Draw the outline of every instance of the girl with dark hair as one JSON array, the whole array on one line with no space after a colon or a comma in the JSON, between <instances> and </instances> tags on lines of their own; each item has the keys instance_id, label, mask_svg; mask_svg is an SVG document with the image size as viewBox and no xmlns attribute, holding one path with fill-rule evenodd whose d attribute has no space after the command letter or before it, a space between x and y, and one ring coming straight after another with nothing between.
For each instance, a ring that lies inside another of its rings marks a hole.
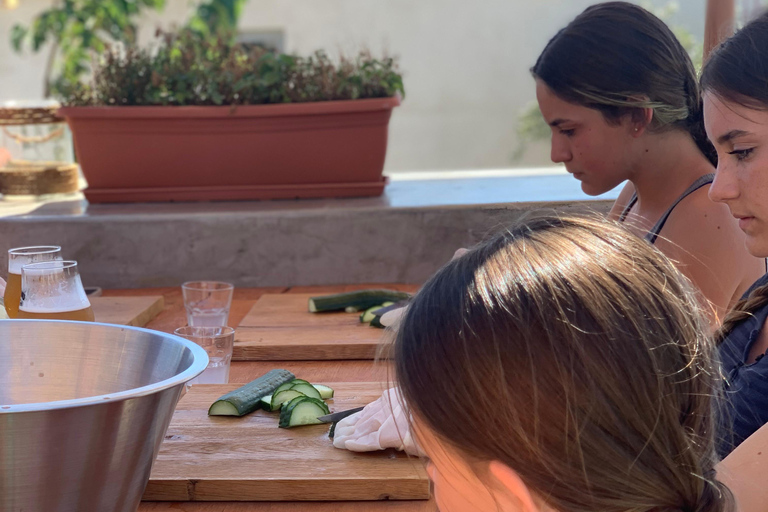
<instances>
[{"instance_id":1,"label":"girl with dark hair","mask_svg":"<svg viewBox=\"0 0 768 512\"><path fill-rule=\"evenodd\" d=\"M716 161L715 152L704 134L701 101L695 71L688 55L668 27L654 15L635 5L623 2L606 2L588 8L551 39L533 67L540 109L552 132L551 159L562 164L582 182L582 189L589 195L599 195L628 180L613 208L611 218L624 222L631 231L643 237L673 259L712 305L711 324L717 326L725 313L766 269L764 261L750 255L743 247L743 235L725 207L709 201L707 193Z\"/></svg>"},{"instance_id":2,"label":"girl with dark hair","mask_svg":"<svg viewBox=\"0 0 768 512\"><path fill-rule=\"evenodd\" d=\"M549 217L534 220L473 249L445 266L421 288L399 324L394 349L395 373L410 420L410 430L429 460L428 471L434 484L434 497L441 512L624 512L628 511L733 512L731 493L716 477L713 402L720 381L706 324L689 281L656 249L615 225L591 220Z\"/></svg>"},{"instance_id":3,"label":"girl with dark hair","mask_svg":"<svg viewBox=\"0 0 768 512\"><path fill-rule=\"evenodd\" d=\"M717 151L718 163L715 179L709 191L710 198L727 206L746 236L746 247L751 254L760 257L768 257L768 12L746 26L715 50L705 65L701 79L706 130ZM768 349L768 274L756 281L744 297L725 318L722 326L716 335L727 381L727 418L731 422L725 430L733 434L722 444L721 453L727 453L768 421L768 358L764 357Z\"/></svg>"}]
</instances>

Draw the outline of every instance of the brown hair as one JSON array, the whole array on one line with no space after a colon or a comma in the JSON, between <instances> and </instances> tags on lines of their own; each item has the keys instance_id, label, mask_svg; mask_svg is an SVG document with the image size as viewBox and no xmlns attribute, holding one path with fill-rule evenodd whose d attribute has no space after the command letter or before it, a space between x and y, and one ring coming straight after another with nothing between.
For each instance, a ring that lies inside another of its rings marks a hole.
<instances>
[{"instance_id":1,"label":"brown hair","mask_svg":"<svg viewBox=\"0 0 768 512\"><path fill-rule=\"evenodd\" d=\"M704 131L702 103L694 67L688 54L666 24L647 10L626 2L606 2L589 7L551 39L530 71L545 83L554 93L565 101L599 110L608 122L616 123L622 118L644 108L653 108L654 116L649 128L658 131L676 128L689 132L700 150L714 166L717 160L716 154Z\"/></svg>"},{"instance_id":2,"label":"brown hair","mask_svg":"<svg viewBox=\"0 0 768 512\"><path fill-rule=\"evenodd\" d=\"M543 217L503 233L443 267L416 295L398 328L394 349L396 376L406 402L416 416L439 437L473 460L500 461L515 470L532 491L560 512L662 511L725 512L733 510L730 491L714 477L715 452L713 399L719 380L706 324L698 310L697 298L688 282L658 250L614 224L588 219Z\"/></svg>"},{"instance_id":3,"label":"brown hair","mask_svg":"<svg viewBox=\"0 0 768 512\"><path fill-rule=\"evenodd\" d=\"M701 86L704 91L709 91L726 101L738 104L750 109L768 110L768 11L745 26L733 36L722 43L712 54L703 68L701 79ZM754 312L768 304L768 285L756 286L747 297L736 303L730 312L726 315L720 328L715 335L716 343L722 342L737 324L751 316Z\"/></svg>"}]
</instances>

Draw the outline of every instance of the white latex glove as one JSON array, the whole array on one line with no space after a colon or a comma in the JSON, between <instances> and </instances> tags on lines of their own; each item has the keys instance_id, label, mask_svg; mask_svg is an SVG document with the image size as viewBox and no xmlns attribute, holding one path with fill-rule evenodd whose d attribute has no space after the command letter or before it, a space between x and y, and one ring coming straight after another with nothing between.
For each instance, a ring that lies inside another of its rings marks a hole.
<instances>
[{"instance_id":1,"label":"white latex glove","mask_svg":"<svg viewBox=\"0 0 768 512\"><path fill-rule=\"evenodd\" d=\"M408 418L399 398L397 388L390 388L382 394L380 398L369 404L361 411L339 421L336 426L334 434L333 443L336 448L359 452L375 451L393 448L417 456L421 454L410 432Z\"/></svg>"},{"instance_id":2,"label":"white latex glove","mask_svg":"<svg viewBox=\"0 0 768 512\"><path fill-rule=\"evenodd\" d=\"M385 327L392 327L396 325L401 319L404 314L407 310L407 306L405 307L396 309L388 312L383 315L380 319L380 323ZM459 248L454 254L451 260L452 261L460 257L469 252L469 249L463 248Z\"/></svg>"}]
</instances>

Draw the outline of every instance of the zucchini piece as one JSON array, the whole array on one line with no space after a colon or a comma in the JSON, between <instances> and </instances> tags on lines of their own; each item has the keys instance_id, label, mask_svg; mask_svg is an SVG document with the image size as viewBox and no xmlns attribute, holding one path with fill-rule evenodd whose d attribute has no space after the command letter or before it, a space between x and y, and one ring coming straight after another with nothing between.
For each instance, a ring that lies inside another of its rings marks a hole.
<instances>
[{"instance_id":1,"label":"zucchini piece","mask_svg":"<svg viewBox=\"0 0 768 512\"><path fill-rule=\"evenodd\" d=\"M302 383L295 384L289 389L292 390L298 391L307 396L319 399L322 399L321 395L318 390L311 385L312 384L307 384L302 382Z\"/></svg>"},{"instance_id":2,"label":"zucchini piece","mask_svg":"<svg viewBox=\"0 0 768 512\"><path fill-rule=\"evenodd\" d=\"M288 389L273 394L271 402L271 410L276 411L281 408L282 404L298 396L307 396L299 391Z\"/></svg>"},{"instance_id":3,"label":"zucchini piece","mask_svg":"<svg viewBox=\"0 0 768 512\"><path fill-rule=\"evenodd\" d=\"M374 289L372 290L363 290L323 296L310 297L308 306L310 312L343 311L347 308L354 308L357 310L364 310L381 304L390 301L395 302L412 297L408 293L391 290L381 289Z\"/></svg>"},{"instance_id":4,"label":"zucchini piece","mask_svg":"<svg viewBox=\"0 0 768 512\"><path fill-rule=\"evenodd\" d=\"M297 426L317 424L322 424L318 417L331 413L325 403L318 399L309 397L306 397L302 399L294 400L290 403L290 407L286 406L281 412L280 418L278 426L281 428L289 428Z\"/></svg>"},{"instance_id":5,"label":"zucchini piece","mask_svg":"<svg viewBox=\"0 0 768 512\"><path fill-rule=\"evenodd\" d=\"M217 415L242 416L256 410L259 406L261 398L272 393L277 387L286 382L293 380L295 377L290 371L279 369L275 369L243 386L222 396L211 405L208 412L210 416ZM229 406L223 405L223 403L229 404Z\"/></svg>"},{"instance_id":6,"label":"zucchini piece","mask_svg":"<svg viewBox=\"0 0 768 512\"><path fill-rule=\"evenodd\" d=\"M322 399L329 399L334 397L334 390L330 387L319 384L312 384L315 388L320 394Z\"/></svg>"}]
</instances>

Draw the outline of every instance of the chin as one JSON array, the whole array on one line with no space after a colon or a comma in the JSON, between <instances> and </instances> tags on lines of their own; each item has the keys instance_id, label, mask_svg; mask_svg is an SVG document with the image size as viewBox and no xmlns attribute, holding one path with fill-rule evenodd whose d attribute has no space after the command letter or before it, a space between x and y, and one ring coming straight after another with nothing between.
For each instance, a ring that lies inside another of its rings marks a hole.
<instances>
[{"instance_id":1,"label":"chin","mask_svg":"<svg viewBox=\"0 0 768 512\"><path fill-rule=\"evenodd\" d=\"M745 243L747 249L749 253L755 257L760 258L768 258L768 237L756 237L751 235L747 235Z\"/></svg>"},{"instance_id":2,"label":"chin","mask_svg":"<svg viewBox=\"0 0 768 512\"><path fill-rule=\"evenodd\" d=\"M597 196L609 191L611 188L600 187L600 186L591 183L583 182L582 180L581 187L582 191L586 194L590 196Z\"/></svg>"}]
</instances>

